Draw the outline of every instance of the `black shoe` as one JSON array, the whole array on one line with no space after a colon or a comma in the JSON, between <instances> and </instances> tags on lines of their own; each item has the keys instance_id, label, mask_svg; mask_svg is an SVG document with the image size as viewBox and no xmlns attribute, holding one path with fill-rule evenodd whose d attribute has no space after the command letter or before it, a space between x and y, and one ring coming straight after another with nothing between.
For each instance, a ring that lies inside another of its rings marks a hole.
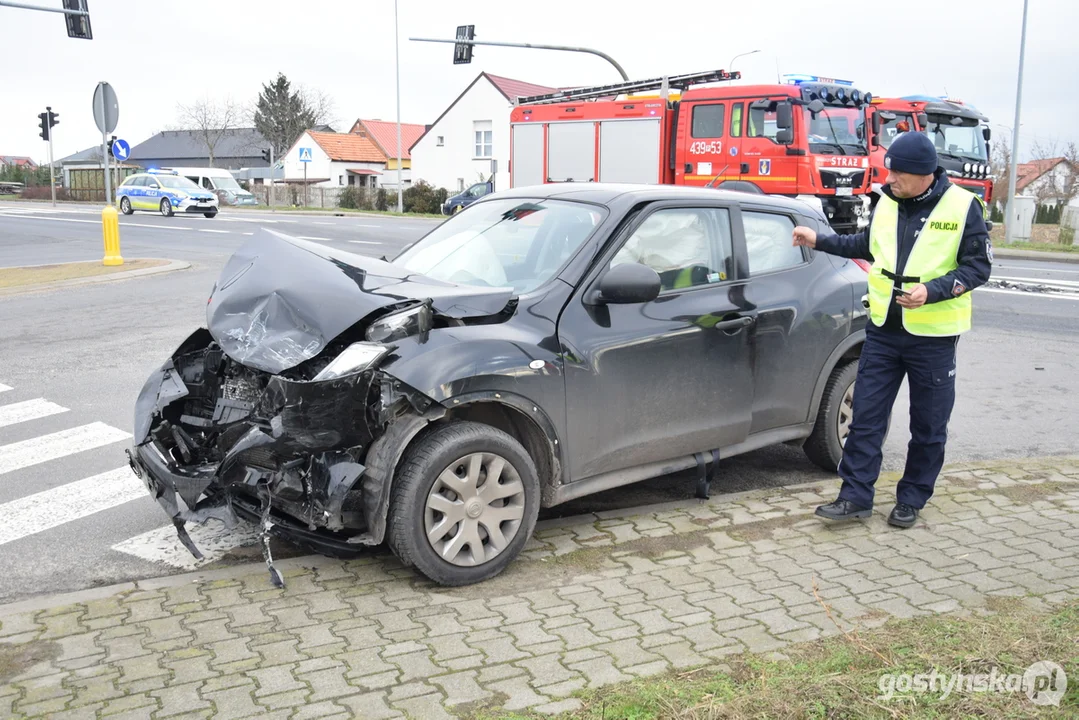
<instances>
[{"instance_id":1,"label":"black shoe","mask_svg":"<svg viewBox=\"0 0 1079 720\"><path fill-rule=\"evenodd\" d=\"M891 525L904 528L908 528L914 525L917 520L918 514L918 510L912 506L902 503L897 503L889 515L887 522Z\"/></svg>"},{"instance_id":2,"label":"black shoe","mask_svg":"<svg viewBox=\"0 0 1079 720\"><path fill-rule=\"evenodd\" d=\"M872 509L857 506L846 500L840 499L830 504L823 505L816 508L815 514L819 516L832 520L845 520L871 517Z\"/></svg>"}]
</instances>

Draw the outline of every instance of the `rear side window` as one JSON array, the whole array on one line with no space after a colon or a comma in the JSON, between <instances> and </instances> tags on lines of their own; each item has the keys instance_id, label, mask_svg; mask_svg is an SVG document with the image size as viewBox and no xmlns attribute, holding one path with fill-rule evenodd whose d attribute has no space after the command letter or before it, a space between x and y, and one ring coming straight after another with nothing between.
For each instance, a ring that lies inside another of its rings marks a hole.
<instances>
[{"instance_id":1,"label":"rear side window","mask_svg":"<svg viewBox=\"0 0 1079 720\"><path fill-rule=\"evenodd\" d=\"M792 244L794 223L788 216L743 210L742 215L749 265L750 275L757 275L800 265L805 261L801 248Z\"/></svg>"},{"instance_id":2,"label":"rear side window","mask_svg":"<svg viewBox=\"0 0 1079 720\"><path fill-rule=\"evenodd\" d=\"M723 138L725 115L725 104L713 104L711 105L697 105L693 107L691 134L692 138Z\"/></svg>"}]
</instances>

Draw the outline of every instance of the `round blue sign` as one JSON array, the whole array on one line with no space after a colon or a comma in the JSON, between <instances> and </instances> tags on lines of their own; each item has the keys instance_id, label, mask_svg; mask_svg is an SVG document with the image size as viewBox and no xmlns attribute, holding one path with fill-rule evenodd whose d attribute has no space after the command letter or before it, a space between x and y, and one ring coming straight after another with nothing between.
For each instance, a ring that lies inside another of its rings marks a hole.
<instances>
[{"instance_id":1,"label":"round blue sign","mask_svg":"<svg viewBox=\"0 0 1079 720\"><path fill-rule=\"evenodd\" d=\"M733 146L729 148L729 153L732 157L737 155L738 153L738 148L735 146Z\"/></svg>"},{"instance_id":2,"label":"round blue sign","mask_svg":"<svg viewBox=\"0 0 1079 720\"><path fill-rule=\"evenodd\" d=\"M122 161L127 159L130 154L130 145L125 140L119 139L113 140L111 152L115 158Z\"/></svg>"}]
</instances>

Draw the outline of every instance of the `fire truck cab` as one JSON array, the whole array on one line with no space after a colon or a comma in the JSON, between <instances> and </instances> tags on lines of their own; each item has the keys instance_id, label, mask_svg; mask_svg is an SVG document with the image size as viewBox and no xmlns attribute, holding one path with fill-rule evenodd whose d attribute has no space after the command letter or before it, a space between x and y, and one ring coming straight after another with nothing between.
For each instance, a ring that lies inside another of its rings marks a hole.
<instances>
[{"instance_id":1,"label":"fire truck cab","mask_svg":"<svg viewBox=\"0 0 1079 720\"><path fill-rule=\"evenodd\" d=\"M518 99L511 115L510 187L559 182L618 182L708 186L796 198L819 208L838 232L852 232L867 225L869 213L869 138L866 110L873 97L852 87L849 82L808 76L787 76L787 82L773 85L729 85L741 74L716 71L590 88L583 88ZM654 97L640 94L660 88Z\"/></svg>"},{"instance_id":2,"label":"fire truck cab","mask_svg":"<svg viewBox=\"0 0 1079 720\"><path fill-rule=\"evenodd\" d=\"M920 95L891 99L877 98L865 107L867 122L874 131L870 161L872 170L871 185L874 205L887 176L887 170L884 166L884 157L893 140L902 132L922 132L932 139L937 150L940 166L944 168L952 182L978 195L987 209L993 198L993 177L990 164L990 131L987 118L974 107L961 101Z\"/></svg>"}]
</instances>

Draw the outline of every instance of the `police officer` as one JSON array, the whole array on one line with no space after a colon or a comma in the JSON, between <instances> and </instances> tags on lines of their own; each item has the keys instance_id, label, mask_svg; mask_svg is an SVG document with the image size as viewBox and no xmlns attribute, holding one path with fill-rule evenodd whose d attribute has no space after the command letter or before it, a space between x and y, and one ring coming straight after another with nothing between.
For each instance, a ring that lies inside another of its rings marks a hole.
<instances>
[{"instance_id":1,"label":"police officer","mask_svg":"<svg viewBox=\"0 0 1079 720\"><path fill-rule=\"evenodd\" d=\"M882 447L891 410L904 376L908 379L910 394L910 439L904 473L896 488L897 501L888 518L889 525L907 528L915 524L919 513L931 496L944 460L948 424L955 398L956 353L959 336L971 328L973 290L990 279L992 251L980 198L951 183L938 164L935 146L925 134L909 132L897 136L886 154L885 165L889 171L867 231L846 235L818 235L812 228L795 227L792 242L838 256L872 261L868 282L869 319L854 391L852 420L838 471L843 481L837 501L816 508L816 514L826 519L844 520L871 516L875 484L882 461Z\"/></svg>"}]
</instances>

